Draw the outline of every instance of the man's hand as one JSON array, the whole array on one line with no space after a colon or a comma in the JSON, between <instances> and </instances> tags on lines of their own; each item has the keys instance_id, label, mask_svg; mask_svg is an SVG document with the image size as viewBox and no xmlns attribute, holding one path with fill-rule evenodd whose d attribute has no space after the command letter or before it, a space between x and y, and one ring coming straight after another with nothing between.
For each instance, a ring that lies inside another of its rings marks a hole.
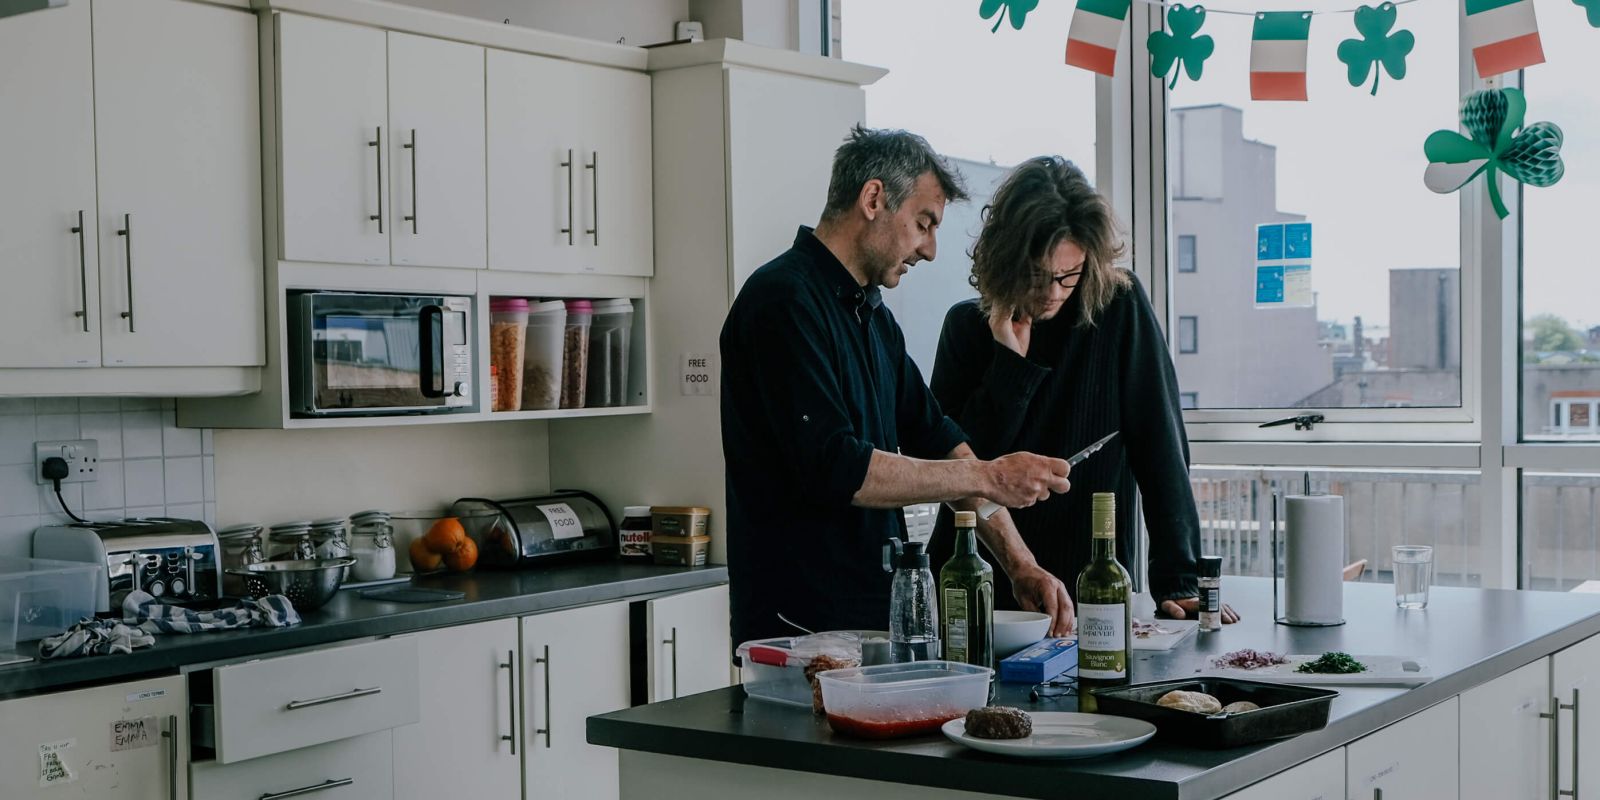
<instances>
[{"instance_id":1,"label":"man's hand","mask_svg":"<svg viewBox=\"0 0 1600 800\"><path fill-rule=\"evenodd\" d=\"M1071 468L1064 459L1053 458L1025 452L1018 452L984 463L988 486L984 487L983 496L1002 506L1009 508L1024 508L1049 498L1052 493L1066 493L1070 488L1068 477Z\"/></svg>"},{"instance_id":2,"label":"man's hand","mask_svg":"<svg viewBox=\"0 0 1600 800\"><path fill-rule=\"evenodd\" d=\"M1159 609L1161 614L1173 619L1179 619L1198 618L1199 609L1199 599L1195 597L1170 600L1162 602ZM1240 618L1239 614L1227 604L1223 604L1221 611L1223 624L1232 624L1238 622Z\"/></svg>"},{"instance_id":3,"label":"man's hand","mask_svg":"<svg viewBox=\"0 0 1600 800\"><path fill-rule=\"evenodd\" d=\"M1075 627L1075 608L1063 583L1049 572L1037 566L1031 566L1009 576L1012 583L1014 596L1024 610L1041 611L1051 616L1050 636L1062 636L1072 633Z\"/></svg>"},{"instance_id":4,"label":"man's hand","mask_svg":"<svg viewBox=\"0 0 1600 800\"><path fill-rule=\"evenodd\" d=\"M1010 308L996 306L990 311L989 324L996 341L1021 356L1027 355L1031 337L1032 320L1028 315L1020 313Z\"/></svg>"}]
</instances>

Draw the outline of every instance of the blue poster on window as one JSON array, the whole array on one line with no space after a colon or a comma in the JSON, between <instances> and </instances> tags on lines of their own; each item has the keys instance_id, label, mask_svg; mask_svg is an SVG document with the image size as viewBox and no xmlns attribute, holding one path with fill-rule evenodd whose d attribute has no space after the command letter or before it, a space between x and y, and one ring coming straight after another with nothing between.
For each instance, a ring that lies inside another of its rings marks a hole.
<instances>
[{"instance_id":1,"label":"blue poster on window","mask_svg":"<svg viewBox=\"0 0 1600 800\"><path fill-rule=\"evenodd\" d=\"M1308 222L1288 224L1284 226L1285 260L1308 260L1312 258L1312 225Z\"/></svg>"},{"instance_id":2,"label":"blue poster on window","mask_svg":"<svg viewBox=\"0 0 1600 800\"><path fill-rule=\"evenodd\" d=\"M1313 307L1315 303L1311 280L1312 224L1308 222L1259 224L1257 228L1256 264L1254 302L1256 309Z\"/></svg>"},{"instance_id":3,"label":"blue poster on window","mask_svg":"<svg viewBox=\"0 0 1600 800\"><path fill-rule=\"evenodd\" d=\"M1258 240L1256 258L1256 262L1277 261L1284 259L1284 225L1257 225Z\"/></svg>"},{"instance_id":4,"label":"blue poster on window","mask_svg":"<svg viewBox=\"0 0 1600 800\"><path fill-rule=\"evenodd\" d=\"M1255 301L1256 305L1283 304L1285 297L1285 268L1281 266L1258 266L1256 270L1255 291Z\"/></svg>"}]
</instances>

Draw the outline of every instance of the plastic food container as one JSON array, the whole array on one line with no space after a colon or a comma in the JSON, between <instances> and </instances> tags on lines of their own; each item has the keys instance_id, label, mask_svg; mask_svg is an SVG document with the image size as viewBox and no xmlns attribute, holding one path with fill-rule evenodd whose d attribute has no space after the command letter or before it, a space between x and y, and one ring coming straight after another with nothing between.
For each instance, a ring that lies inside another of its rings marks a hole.
<instances>
[{"instance_id":1,"label":"plastic food container","mask_svg":"<svg viewBox=\"0 0 1600 800\"><path fill-rule=\"evenodd\" d=\"M708 564L711 536L671 536L652 533L650 544L651 554L656 565L701 567Z\"/></svg>"},{"instance_id":2,"label":"plastic food container","mask_svg":"<svg viewBox=\"0 0 1600 800\"><path fill-rule=\"evenodd\" d=\"M1159 736L1177 738L1185 744L1219 748L1230 748L1320 729L1326 726L1335 691L1298 686L1232 679L1203 677L1199 678L1092 690L1100 713L1146 720L1156 725ZM1260 710L1228 715L1208 715L1160 706L1156 703L1163 695L1176 690L1202 692L1216 697L1224 706L1237 701L1250 701L1260 706Z\"/></svg>"},{"instance_id":3,"label":"plastic food container","mask_svg":"<svg viewBox=\"0 0 1600 800\"><path fill-rule=\"evenodd\" d=\"M94 616L97 603L97 580L106 568L103 564L24 558L0 558L0 653L16 652L16 644L62 633L82 618Z\"/></svg>"},{"instance_id":4,"label":"plastic food container","mask_svg":"<svg viewBox=\"0 0 1600 800\"><path fill-rule=\"evenodd\" d=\"M587 407L615 407L628 405L629 349L634 311L633 302L628 299L595 301L589 339L586 400Z\"/></svg>"},{"instance_id":5,"label":"plastic food container","mask_svg":"<svg viewBox=\"0 0 1600 800\"><path fill-rule=\"evenodd\" d=\"M558 300L532 304L529 309L522 372L521 409L526 410L546 410L559 408L560 404L563 370L564 340L567 315L565 302Z\"/></svg>"},{"instance_id":6,"label":"plastic food container","mask_svg":"<svg viewBox=\"0 0 1600 800\"><path fill-rule=\"evenodd\" d=\"M710 509L705 507L683 507L655 506L651 508L653 536L669 536L688 537L709 535L708 526Z\"/></svg>"},{"instance_id":7,"label":"plastic food container","mask_svg":"<svg viewBox=\"0 0 1600 800\"><path fill-rule=\"evenodd\" d=\"M491 323L491 364L495 370L497 392L494 396L493 411L520 410L522 402L524 349L529 315L529 302L519 298L494 298L490 300Z\"/></svg>"},{"instance_id":8,"label":"plastic food container","mask_svg":"<svg viewBox=\"0 0 1600 800\"><path fill-rule=\"evenodd\" d=\"M585 408L589 336L593 313L593 304L587 300L569 300L565 302L566 320L564 330L563 365L560 398L560 408L565 409Z\"/></svg>"},{"instance_id":9,"label":"plastic food container","mask_svg":"<svg viewBox=\"0 0 1600 800\"><path fill-rule=\"evenodd\" d=\"M949 661L925 661L919 662L830 670L819 675L828 721L835 732L860 738L883 739L934 733L947 721L964 716L969 710L986 706L992 669Z\"/></svg>"},{"instance_id":10,"label":"plastic food container","mask_svg":"<svg viewBox=\"0 0 1600 800\"><path fill-rule=\"evenodd\" d=\"M813 690L804 670L816 659L825 656L843 662L859 663L861 658L861 639L827 632L808 636L760 640L744 643L736 650L741 666L741 683L747 695L760 700L807 708L813 708Z\"/></svg>"}]
</instances>

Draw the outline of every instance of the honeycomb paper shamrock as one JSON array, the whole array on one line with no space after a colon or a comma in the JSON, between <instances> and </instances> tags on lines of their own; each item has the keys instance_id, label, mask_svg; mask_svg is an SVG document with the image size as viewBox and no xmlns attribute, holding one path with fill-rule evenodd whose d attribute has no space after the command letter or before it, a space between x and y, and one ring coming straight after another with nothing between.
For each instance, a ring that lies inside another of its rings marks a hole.
<instances>
[{"instance_id":1,"label":"honeycomb paper shamrock","mask_svg":"<svg viewBox=\"0 0 1600 800\"><path fill-rule=\"evenodd\" d=\"M1360 87L1370 73L1373 77L1371 94L1376 95L1383 70L1387 71L1393 79L1400 80L1406 76L1406 58L1414 48L1415 38L1412 32L1405 30L1389 34L1398 19L1395 3L1386 2L1376 7L1362 7L1354 13L1355 26L1363 38L1343 40L1337 50L1338 58L1347 65L1350 85Z\"/></svg>"},{"instance_id":2,"label":"honeycomb paper shamrock","mask_svg":"<svg viewBox=\"0 0 1600 800\"><path fill-rule=\"evenodd\" d=\"M1560 153L1563 135L1559 127L1549 122L1537 122L1523 127L1526 99L1519 90L1507 88L1473 92L1463 102L1460 114L1462 123L1472 137L1465 137L1453 130L1439 130L1425 140L1424 151L1430 162L1424 176L1425 185L1436 193L1448 193L1460 189L1481 174L1485 176L1492 207L1502 220L1508 215L1499 189L1499 172L1529 186L1547 187L1557 183L1565 172Z\"/></svg>"},{"instance_id":3,"label":"honeycomb paper shamrock","mask_svg":"<svg viewBox=\"0 0 1600 800\"><path fill-rule=\"evenodd\" d=\"M1584 8L1587 13L1587 20L1592 27L1600 28L1600 0L1573 0L1574 4Z\"/></svg>"},{"instance_id":4,"label":"honeycomb paper shamrock","mask_svg":"<svg viewBox=\"0 0 1600 800\"><path fill-rule=\"evenodd\" d=\"M995 18L995 24L991 31L996 33L1005 20L1008 12L1013 29L1020 30L1024 26L1027 14L1037 7L1039 0L982 0L980 14L984 19Z\"/></svg>"},{"instance_id":5,"label":"honeycomb paper shamrock","mask_svg":"<svg viewBox=\"0 0 1600 800\"><path fill-rule=\"evenodd\" d=\"M1168 89L1175 88L1181 72L1186 71L1193 82L1201 78L1204 61L1214 53L1214 40L1208 35L1195 36L1204 23L1206 11L1202 6L1189 7L1174 5L1168 12L1168 31L1155 31L1150 34L1147 42L1151 57L1152 74L1162 77L1172 74Z\"/></svg>"}]
</instances>

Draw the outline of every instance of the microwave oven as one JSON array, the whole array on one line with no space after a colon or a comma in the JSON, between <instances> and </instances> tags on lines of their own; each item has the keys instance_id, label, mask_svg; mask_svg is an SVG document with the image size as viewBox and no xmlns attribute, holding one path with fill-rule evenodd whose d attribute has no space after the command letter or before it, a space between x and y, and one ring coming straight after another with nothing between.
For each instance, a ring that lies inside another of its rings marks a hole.
<instances>
[{"instance_id":1,"label":"microwave oven","mask_svg":"<svg viewBox=\"0 0 1600 800\"><path fill-rule=\"evenodd\" d=\"M467 412L474 410L473 297L316 291L290 291L287 296L291 414L300 418L351 415L392 415Z\"/></svg>"}]
</instances>

